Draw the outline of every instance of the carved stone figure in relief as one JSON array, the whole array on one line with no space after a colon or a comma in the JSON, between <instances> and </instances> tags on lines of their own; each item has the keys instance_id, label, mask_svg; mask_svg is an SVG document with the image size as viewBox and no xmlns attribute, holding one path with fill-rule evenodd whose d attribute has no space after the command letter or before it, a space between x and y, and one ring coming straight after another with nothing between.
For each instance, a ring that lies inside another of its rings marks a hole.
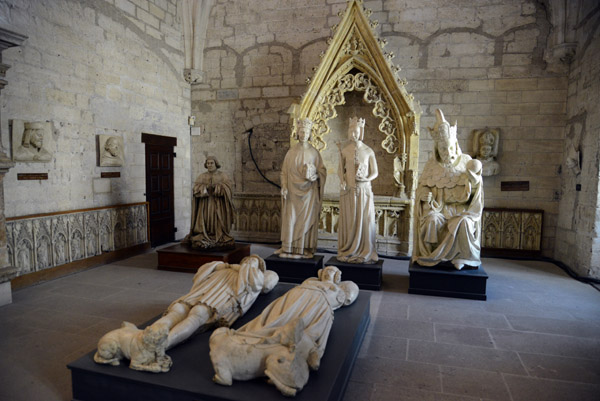
<instances>
[{"instance_id":1,"label":"carved stone figure in relief","mask_svg":"<svg viewBox=\"0 0 600 401\"><path fill-rule=\"evenodd\" d=\"M143 330L139 329L131 323L127 322L123 322L122 327L106 334L99 340L97 351L94 356L94 361L100 364L109 364L115 366L119 365L122 358L129 359L131 369L156 373L169 371L172 364L171 358L165 354L167 341L168 329L165 325L155 324L147 327Z\"/></svg>"},{"instance_id":2,"label":"carved stone figure in relief","mask_svg":"<svg viewBox=\"0 0 600 401\"><path fill-rule=\"evenodd\" d=\"M348 134L350 141L341 149L339 170L339 174L341 186L340 191L340 213L338 229L338 250L337 259L344 262L355 263L374 263L378 261L378 257L376 249L376 228L374 198L370 182L378 176L378 169L375 154L372 149L363 143L365 120L354 117L349 120Z\"/></svg>"},{"instance_id":3,"label":"carved stone figure in relief","mask_svg":"<svg viewBox=\"0 0 600 401\"><path fill-rule=\"evenodd\" d=\"M285 157L282 168L281 177L282 217L281 235L282 247L275 252L281 257L292 258L312 258L317 249L318 225L326 178L326 170L320 154L309 142L311 134L312 122L308 119L300 119L297 123L297 138L299 142L290 148Z\"/></svg>"},{"instance_id":4,"label":"carved stone figure in relief","mask_svg":"<svg viewBox=\"0 0 600 401\"><path fill-rule=\"evenodd\" d=\"M233 212L234 208L232 198L233 184L230 178L225 173L218 171L221 166L215 156L208 156L204 165L208 171L199 175L194 183L193 192L192 219L190 232L181 243L188 244L195 248L210 249L222 249L231 248L236 245L230 232L233 221Z\"/></svg>"},{"instance_id":5,"label":"carved stone figure in relief","mask_svg":"<svg viewBox=\"0 0 600 401\"><path fill-rule=\"evenodd\" d=\"M100 157L100 166L123 166L124 162L123 138L115 136L99 135L99 145L101 150Z\"/></svg>"},{"instance_id":6,"label":"carved stone figure in relief","mask_svg":"<svg viewBox=\"0 0 600 401\"><path fill-rule=\"evenodd\" d=\"M50 162L52 159L52 155L48 149L44 145L44 141L45 135L51 135L48 123L36 122L27 122L23 124L24 128L21 139L20 144L13 149L13 158L15 161L32 162ZM13 144L17 137L15 134L17 124L13 120Z\"/></svg>"},{"instance_id":7,"label":"carved stone figure in relief","mask_svg":"<svg viewBox=\"0 0 600 401\"><path fill-rule=\"evenodd\" d=\"M207 263L199 268L193 279L193 284L189 293L175 300L168 308L163 316L153 324L163 324L169 329L167 350L188 338L199 329L203 331L212 326L230 326L249 309L261 293L267 293L273 289L278 281L278 275L274 272L266 269L264 260L257 255L252 255L244 258L239 264L230 264L219 261Z\"/></svg>"},{"instance_id":8,"label":"carved stone figure in relief","mask_svg":"<svg viewBox=\"0 0 600 401\"><path fill-rule=\"evenodd\" d=\"M475 130L473 140L474 146L474 150L476 154L476 159L482 163L482 176L492 176L500 173L500 166L496 159L498 151L499 141L499 130L495 129L487 129L483 130Z\"/></svg>"},{"instance_id":9,"label":"carved stone figure in relief","mask_svg":"<svg viewBox=\"0 0 600 401\"><path fill-rule=\"evenodd\" d=\"M328 266L318 272L319 278L309 278L274 301L262 311L260 315L237 330L218 328L210 337L210 356L215 372L214 381L223 385L231 385L233 380L248 380L259 377L266 376L285 396L293 396L304 387L309 377L309 369L317 370L326 347L327 341L334 319L334 310L353 303L358 295L358 287L351 281L340 282L342 274L337 267Z\"/></svg>"},{"instance_id":10,"label":"carved stone figure in relief","mask_svg":"<svg viewBox=\"0 0 600 401\"><path fill-rule=\"evenodd\" d=\"M423 266L434 266L442 262L450 261L458 271L466 265L477 267L481 264L480 257L481 221L483 206L483 187L481 174L482 166L480 161L474 160L468 155L462 153L457 141L456 132L456 123L453 127L445 120L442 111L437 108L436 113L437 121L435 126L429 130L435 142L434 155L428 160L420 177L415 200L415 239L412 260Z\"/></svg>"}]
</instances>

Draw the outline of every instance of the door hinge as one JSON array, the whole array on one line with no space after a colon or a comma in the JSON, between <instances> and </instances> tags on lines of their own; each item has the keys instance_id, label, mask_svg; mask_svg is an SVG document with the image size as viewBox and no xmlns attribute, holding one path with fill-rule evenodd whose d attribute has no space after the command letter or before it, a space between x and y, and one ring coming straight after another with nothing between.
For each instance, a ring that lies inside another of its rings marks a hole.
<instances>
[{"instance_id":1,"label":"door hinge","mask_svg":"<svg viewBox=\"0 0 600 401\"><path fill-rule=\"evenodd\" d=\"M173 230L173 232L177 232L178 231L177 227L174 227Z\"/></svg>"},{"instance_id":2,"label":"door hinge","mask_svg":"<svg viewBox=\"0 0 600 401\"><path fill-rule=\"evenodd\" d=\"M174 159L176 157L176 153L174 151L173 155Z\"/></svg>"}]
</instances>

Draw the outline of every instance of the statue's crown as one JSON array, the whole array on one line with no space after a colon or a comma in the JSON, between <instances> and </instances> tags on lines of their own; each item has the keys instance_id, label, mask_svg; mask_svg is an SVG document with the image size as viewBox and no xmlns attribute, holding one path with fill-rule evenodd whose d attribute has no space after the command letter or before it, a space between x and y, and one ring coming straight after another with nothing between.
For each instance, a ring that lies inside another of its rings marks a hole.
<instances>
[{"instance_id":1,"label":"statue's crown","mask_svg":"<svg viewBox=\"0 0 600 401\"><path fill-rule=\"evenodd\" d=\"M299 129L304 128L308 129L312 129L313 122L308 118L301 118L297 120L297 128Z\"/></svg>"},{"instance_id":2,"label":"statue's crown","mask_svg":"<svg viewBox=\"0 0 600 401\"><path fill-rule=\"evenodd\" d=\"M445 118L442 111L440 109L436 109L436 123L433 128L429 127L430 136L431 135L435 142L437 142L442 139L449 141L455 141L457 136L457 124L451 125ZM439 129L442 127L446 127L448 129Z\"/></svg>"},{"instance_id":3,"label":"statue's crown","mask_svg":"<svg viewBox=\"0 0 600 401\"><path fill-rule=\"evenodd\" d=\"M494 135L491 132L487 131L481 135L480 140L480 144L483 144L493 146L495 139Z\"/></svg>"},{"instance_id":4,"label":"statue's crown","mask_svg":"<svg viewBox=\"0 0 600 401\"><path fill-rule=\"evenodd\" d=\"M364 128L365 124L365 119L356 117L352 117L349 121L349 127L351 128L355 126L357 126L360 128Z\"/></svg>"}]
</instances>

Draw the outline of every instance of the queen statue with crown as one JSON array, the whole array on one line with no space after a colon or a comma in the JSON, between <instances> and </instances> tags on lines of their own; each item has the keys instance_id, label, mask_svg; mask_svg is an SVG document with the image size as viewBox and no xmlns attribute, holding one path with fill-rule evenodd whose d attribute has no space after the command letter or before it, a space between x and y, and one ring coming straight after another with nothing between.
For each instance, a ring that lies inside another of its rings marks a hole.
<instances>
[{"instance_id":1,"label":"queen statue with crown","mask_svg":"<svg viewBox=\"0 0 600 401\"><path fill-rule=\"evenodd\" d=\"M312 121L307 118L297 120L297 131L296 138L299 142L292 146L286 155L283 163L281 176L282 216L281 238L282 247L274 253L285 258L312 258L317 249L318 231L318 225L326 178L326 170L320 154L309 142L312 130Z\"/></svg>"},{"instance_id":2,"label":"queen statue with crown","mask_svg":"<svg viewBox=\"0 0 600 401\"><path fill-rule=\"evenodd\" d=\"M483 204L482 163L461 152L457 139L457 124L451 126L445 119L441 109L436 109L436 125L429 129L435 142L434 155L427 162L420 177L415 200L415 238L413 248L412 261L422 266L434 266L444 262L449 262L459 271L465 266L477 267L481 264L480 255L481 220Z\"/></svg>"},{"instance_id":3,"label":"queen statue with crown","mask_svg":"<svg viewBox=\"0 0 600 401\"><path fill-rule=\"evenodd\" d=\"M350 141L341 149L339 171L340 183L340 213L338 225L338 250L337 259L342 262L371 264L379 261L376 249L376 230L374 200L371 183L378 175L378 170L374 152L370 147L363 143L365 119L354 117L349 120L348 134Z\"/></svg>"}]
</instances>

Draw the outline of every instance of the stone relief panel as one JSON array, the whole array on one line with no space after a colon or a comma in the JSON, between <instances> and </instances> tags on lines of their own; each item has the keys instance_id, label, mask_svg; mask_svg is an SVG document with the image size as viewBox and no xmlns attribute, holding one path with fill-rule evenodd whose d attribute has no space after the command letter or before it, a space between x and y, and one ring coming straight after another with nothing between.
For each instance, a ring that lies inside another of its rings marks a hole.
<instances>
[{"instance_id":1,"label":"stone relief panel","mask_svg":"<svg viewBox=\"0 0 600 401\"><path fill-rule=\"evenodd\" d=\"M108 166L123 166L124 162L124 142L122 137L106 135L98 135L98 144L99 166L103 167Z\"/></svg>"},{"instance_id":2,"label":"stone relief panel","mask_svg":"<svg viewBox=\"0 0 600 401\"><path fill-rule=\"evenodd\" d=\"M34 229L34 237L36 261L36 270L42 270L52 266L52 237L51 224L52 222L50 218L45 218L37 220L33 221Z\"/></svg>"},{"instance_id":3,"label":"stone relief panel","mask_svg":"<svg viewBox=\"0 0 600 401\"><path fill-rule=\"evenodd\" d=\"M104 210L99 212L99 253L114 251L114 243L112 223L112 215L110 210Z\"/></svg>"},{"instance_id":4,"label":"stone relief panel","mask_svg":"<svg viewBox=\"0 0 600 401\"><path fill-rule=\"evenodd\" d=\"M542 221L543 221L542 214L538 213L533 213L523 212L522 216L521 241L520 248L524 250L541 250L541 245Z\"/></svg>"},{"instance_id":5,"label":"stone relief panel","mask_svg":"<svg viewBox=\"0 0 600 401\"><path fill-rule=\"evenodd\" d=\"M482 245L484 249L497 249L508 250L518 252L541 252L541 246L543 214L543 210L512 209L486 208L483 213Z\"/></svg>"},{"instance_id":6,"label":"stone relief panel","mask_svg":"<svg viewBox=\"0 0 600 401\"><path fill-rule=\"evenodd\" d=\"M48 217L23 218L10 219L7 223L7 232L9 263L19 268L19 275L30 273L95 256L118 249L146 243L148 238L147 208L145 204L138 204L103 209L60 214Z\"/></svg>"},{"instance_id":7,"label":"stone relief panel","mask_svg":"<svg viewBox=\"0 0 600 401\"><path fill-rule=\"evenodd\" d=\"M21 222L14 227L16 237L15 240L15 245L14 254L15 264L19 269L19 274L26 274L35 271L34 247L32 221L24 221L26 222Z\"/></svg>"},{"instance_id":8,"label":"stone relief panel","mask_svg":"<svg viewBox=\"0 0 600 401\"><path fill-rule=\"evenodd\" d=\"M498 175L500 172L500 166L496 159L498 154L498 150L500 138L500 129L494 129L484 128L486 129L473 130L473 152L476 158L482 162L482 176L489 176Z\"/></svg>"},{"instance_id":9,"label":"stone relief panel","mask_svg":"<svg viewBox=\"0 0 600 401\"><path fill-rule=\"evenodd\" d=\"M83 214L78 214L70 215L68 220L69 224L69 233L70 243L69 247L70 251L70 261L74 261L85 258L85 246L84 231L83 224L84 218Z\"/></svg>"},{"instance_id":10,"label":"stone relief panel","mask_svg":"<svg viewBox=\"0 0 600 401\"><path fill-rule=\"evenodd\" d=\"M96 255L101 254L100 249L99 242L98 217L98 213L92 212L84 215L85 239L85 249L86 257L91 257Z\"/></svg>"},{"instance_id":11,"label":"stone relief panel","mask_svg":"<svg viewBox=\"0 0 600 401\"><path fill-rule=\"evenodd\" d=\"M52 218L53 245L54 263L55 266L61 265L69 262L68 238L69 238L67 226L66 219L64 215Z\"/></svg>"},{"instance_id":12,"label":"stone relief panel","mask_svg":"<svg viewBox=\"0 0 600 401\"><path fill-rule=\"evenodd\" d=\"M47 163L52 161L55 147L52 132L52 122L26 122L22 120L9 120L12 137L12 152L13 160L19 162L34 162Z\"/></svg>"},{"instance_id":13,"label":"stone relief panel","mask_svg":"<svg viewBox=\"0 0 600 401\"><path fill-rule=\"evenodd\" d=\"M484 210L483 217L483 242L482 246L490 248L500 248L501 243L502 221L500 212L493 212Z\"/></svg>"}]
</instances>

